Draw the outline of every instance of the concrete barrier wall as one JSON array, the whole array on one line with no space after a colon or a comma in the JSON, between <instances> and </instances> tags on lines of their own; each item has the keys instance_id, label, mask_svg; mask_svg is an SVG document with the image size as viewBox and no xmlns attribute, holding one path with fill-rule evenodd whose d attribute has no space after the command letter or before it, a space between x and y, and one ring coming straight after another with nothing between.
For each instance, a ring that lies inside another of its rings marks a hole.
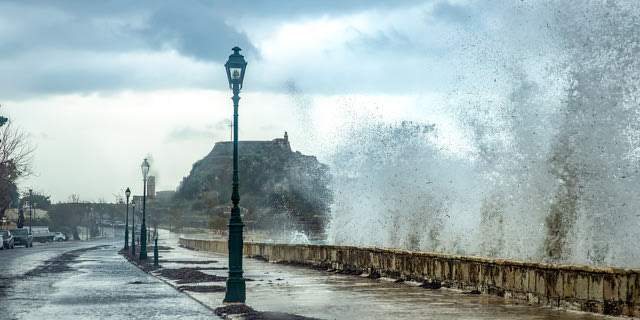
<instances>
[{"instance_id":1,"label":"concrete barrier wall","mask_svg":"<svg viewBox=\"0 0 640 320\"><path fill-rule=\"evenodd\" d=\"M322 245L297 245L244 242L244 256L263 259L274 262L293 263L357 273L375 274L386 277L424 282L439 283L446 287L464 290L478 290L482 292L527 301L532 305L550 306L613 315L624 315L640 317L640 270L599 267L560 265L474 257L375 248ZM222 240L208 240L181 238L179 243L186 248L223 253L228 253L227 242Z\"/></svg>"}]
</instances>

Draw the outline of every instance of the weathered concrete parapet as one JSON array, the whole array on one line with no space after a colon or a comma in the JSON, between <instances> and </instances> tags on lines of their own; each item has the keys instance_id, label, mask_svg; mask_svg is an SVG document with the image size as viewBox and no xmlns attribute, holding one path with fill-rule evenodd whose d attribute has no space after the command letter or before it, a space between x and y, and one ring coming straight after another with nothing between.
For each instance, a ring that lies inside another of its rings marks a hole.
<instances>
[{"instance_id":1,"label":"weathered concrete parapet","mask_svg":"<svg viewBox=\"0 0 640 320\"><path fill-rule=\"evenodd\" d=\"M563 265L463 256L366 247L357 247L322 245L299 245L244 242L244 252L246 256L265 259L269 261L299 264L353 272L372 273L391 278L440 283L444 286L465 290L478 290L484 293L493 294L526 301L535 305L558 307L612 315L624 315L640 317L640 270L600 267ZM223 253L227 253L227 242L222 240L209 240L180 238L180 244L185 247L199 250Z\"/></svg>"}]
</instances>

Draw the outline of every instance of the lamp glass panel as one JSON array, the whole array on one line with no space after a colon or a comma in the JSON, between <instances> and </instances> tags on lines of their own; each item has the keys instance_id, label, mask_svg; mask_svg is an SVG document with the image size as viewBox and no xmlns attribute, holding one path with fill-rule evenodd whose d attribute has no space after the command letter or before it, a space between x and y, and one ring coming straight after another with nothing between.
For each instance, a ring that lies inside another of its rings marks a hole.
<instances>
[{"instance_id":1,"label":"lamp glass panel","mask_svg":"<svg viewBox=\"0 0 640 320\"><path fill-rule=\"evenodd\" d=\"M242 69L243 68L237 68L231 67L230 69L230 73L232 80L239 80L241 75Z\"/></svg>"},{"instance_id":2,"label":"lamp glass panel","mask_svg":"<svg viewBox=\"0 0 640 320\"><path fill-rule=\"evenodd\" d=\"M146 159L145 159L141 166L142 172L142 174L146 177L149 171L149 164Z\"/></svg>"}]
</instances>

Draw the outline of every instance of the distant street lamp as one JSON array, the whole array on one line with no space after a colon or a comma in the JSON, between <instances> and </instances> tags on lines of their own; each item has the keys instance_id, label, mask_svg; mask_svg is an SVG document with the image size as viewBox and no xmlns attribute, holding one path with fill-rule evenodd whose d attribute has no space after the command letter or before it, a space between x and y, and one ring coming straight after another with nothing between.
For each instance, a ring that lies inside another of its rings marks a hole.
<instances>
[{"instance_id":1,"label":"distant street lamp","mask_svg":"<svg viewBox=\"0 0 640 320\"><path fill-rule=\"evenodd\" d=\"M232 98L234 105L233 167L232 197L231 198L233 205L230 218L229 229L228 249L229 253L229 276L226 283L226 291L224 302L229 303L244 303L246 298L246 287L242 267L243 241L243 229L244 225L242 221L239 204L240 197L239 192L238 161L238 103L240 99L239 94L243 86L243 81L247 64L243 56L238 53L242 50L238 47L231 48L234 53L230 56L225 66L230 88L234 94Z\"/></svg>"},{"instance_id":2,"label":"distant street lamp","mask_svg":"<svg viewBox=\"0 0 640 320\"><path fill-rule=\"evenodd\" d=\"M33 221L32 212L33 204L32 189L29 189L30 199L30 203L29 207L30 211L29 216L30 214L29 229L29 233L33 232L32 231L32 219Z\"/></svg>"},{"instance_id":3,"label":"distant street lamp","mask_svg":"<svg viewBox=\"0 0 640 320\"><path fill-rule=\"evenodd\" d=\"M131 241L132 257L135 257L135 252L136 254L135 247L135 215L136 211L135 209L136 205L134 200L131 201L132 207L132 220L131 237Z\"/></svg>"},{"instance_id":4,"label":"distant street lamp","mask_svg":"<svg viewBox=\"0 0 640 320\"><path fill-rule=\"evenodd\" d=\"M128 186L125 192L126 198L126 209L125 228L125 235L124 250L128 250L129 249L128 244L128 221L129 203L129 199L131 192L129 188Z\"/></svg>"},{"instance_id":5,"label":"distant street lamp","mask_svg":"<svg viewBox=\"0 0 640 320\"><path fill-rule=\"evenodd\" d=\"M88 242L90 233L89 234L90 226L90 220L91 214L93 210L93 208L91 207L89 207L89 210L87 214L87 218L86 225L87 223L86 232L86 239Z\"/></svg>"},{"instance_id":6,"label":"distant street lamp","mask_svg":"<svg viewBox=\"0 0 640 320\"><path fill-rule=\"evenodd\" d=\"M140 239L141 245L139 259L142 260L147 259L147 254L146 241L147 243L146 234L147 230L146 229L146 186L148 174L150 166L146 158L141 165L141 168L143 176L144 187L143 188L143 210L141 232Z\"/></svg>"},{"instance_id":7,"label":"distant street lamp","mask_svg":"<svg viewBox=\"0 0 640 320\"><path fill-rule=\"evenodd\" d=\"M104 219L103 220L104 209L103 205L100 205L99 208L100 208L99 219L100 224L99 225L100 231L99 229L100 235L104 236L104 227L103 223Z\"/></svg>"},{"instance_id":8,"label":"distant street lamp","mask_svg":"<svg viewBox=\"0 0 640 320\"><path fill-rule=\"evenodd\" d=\"M156 231L154 236L155 240L154 249L154 266L159 266L158 259L159 258L158 255L159 254L158 249L158 235Z\"/></svg>"}]
</instances>

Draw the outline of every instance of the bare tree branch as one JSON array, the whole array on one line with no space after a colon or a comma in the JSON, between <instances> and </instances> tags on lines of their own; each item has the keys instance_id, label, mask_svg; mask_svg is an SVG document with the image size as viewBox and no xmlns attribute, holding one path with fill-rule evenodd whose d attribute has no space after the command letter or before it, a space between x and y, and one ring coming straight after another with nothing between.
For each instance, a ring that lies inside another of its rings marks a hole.
<instances>
[{"instance_id":1,"label":"bare tree branch","mask_svg":"<svg viewBox=\"0 0 640 320\"><path fill-rule=\"evenodd\" d=\"M18 178L28 176L32 174L32 163L35 147L29 142L28 135L20 128L13 125L12 121L8 120L4 126L0 128L0 164L1 168L0 177L14 182Z\"/></svg>"},{"instance_id":2,"label":"bare tree branch","mask_svg":"<svg viewBox=\"0 0 640 320\"><path fill-rule=\"evenodd\" d=\"M15 126L6 118L0 116L0 218L9 206L12 200L17 194L16 180L22 177L32 174L32 163L35 147L29 143L28 136L23 130Z\"/></svg>"}]
</instances>

